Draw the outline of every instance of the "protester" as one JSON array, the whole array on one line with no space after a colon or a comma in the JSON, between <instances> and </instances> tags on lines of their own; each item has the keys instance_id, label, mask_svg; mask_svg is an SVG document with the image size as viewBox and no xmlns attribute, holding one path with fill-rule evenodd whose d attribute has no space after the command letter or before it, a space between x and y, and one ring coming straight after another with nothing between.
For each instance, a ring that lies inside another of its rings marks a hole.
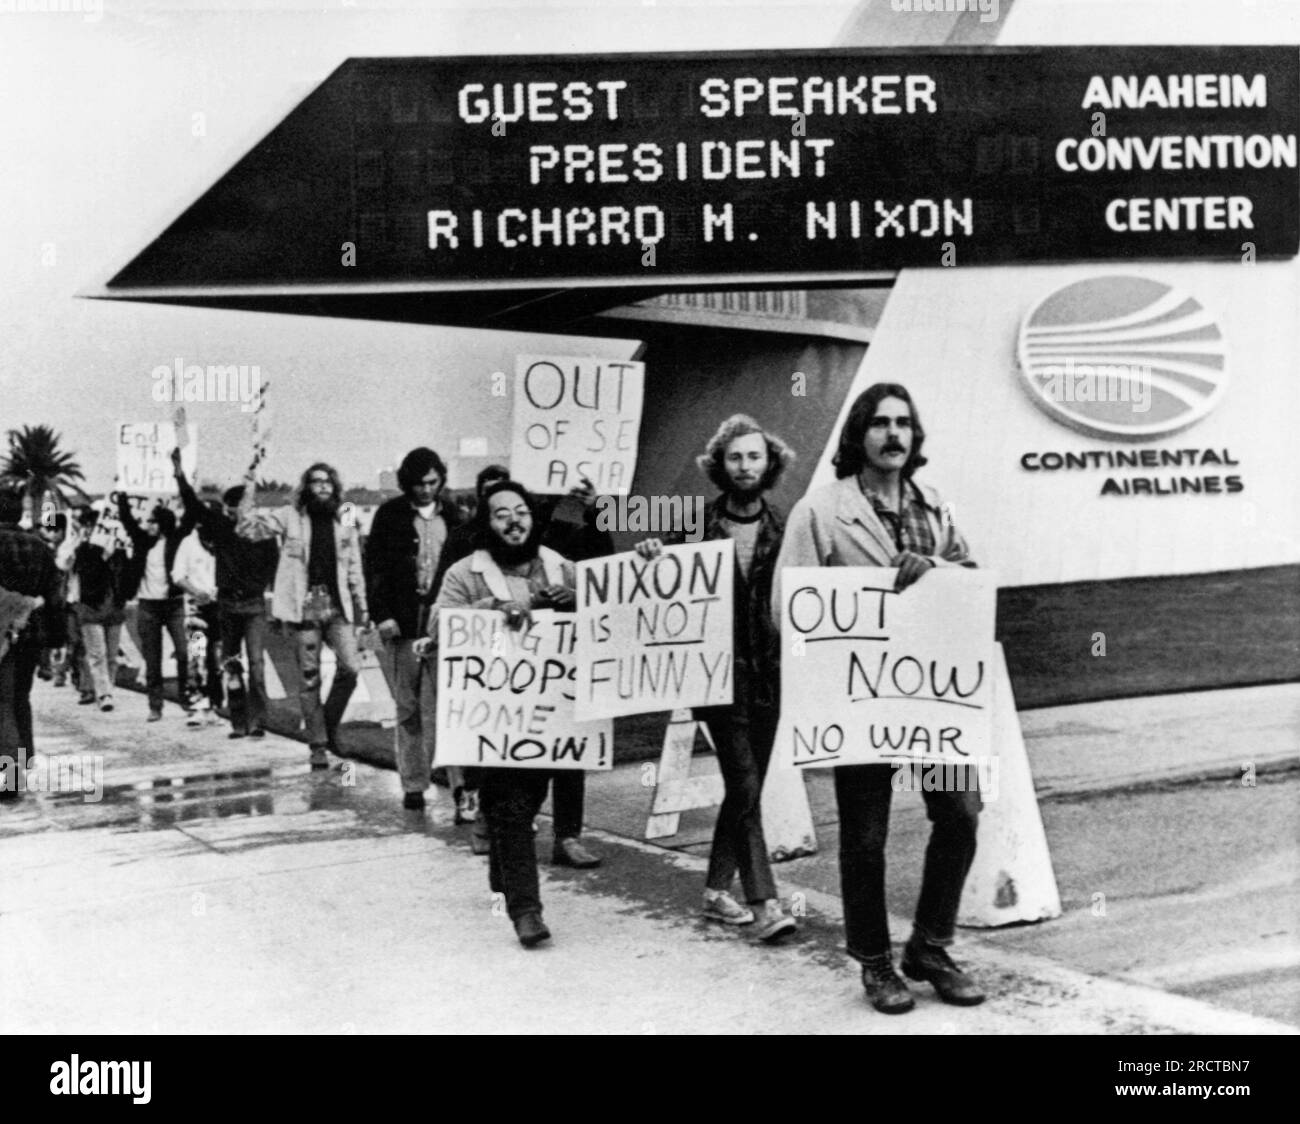
<instances>
[{"instance_id":1,"label":"protester","mask_svg":"<svg viewBox=\"0 0 1300 1124\"><path fill-rule=\"evenodd\" d=\"M200 712L211 721L223 702L218 613L216 594L215 561L210 540L205 540L203 521L196 520L196 529L180 544L172 568L173 581L187 594L186 628L191 680L196 686L196 707L191 712L189 725L201 725Z\"/></svg>"},{"instance_id":2,"label":"protester","mask_svg":"<svg viewBox=\"0 0 1300 1124\"><path fill-rule=\"evenodd\" d=\"M64 607L61 598L61 575L56 565L53 551L35 534L20 529L18 525L22 515L22 494L18 488L0 488L0 756L13 758L0 776L0 798L11 800L21 796L17 770L18 753L22 751L24 767L35 754L34 733L30 697L35 674L43 650L53 649L60 660L65 639Z\"/></svg>"},{"instance_id":3,"label":"protester","mask_svg":"<svg viewBox=\"0 0 1300 1124\"><path fill-rule=\"evenodd\" d=\"M55 551L56 566L66 575L64 590L66 650L67 654L62 665L55 671L54 686L63 686L66 681L79 693L79 705L96 702L85 660L85 652L78 615L80 599L80 580L75 570L75 553L93 526L97 517L93 508L87 506L72 514L67 525L67 533Z\"/></svg>"},{"instance_id":4,"label":"protester","mask_svg":"<svg viewBox=\"0 0 1300 1124\"><path fill-rule=\"evenodd\" d=\"M704 541L731 539L735 545L733 616L734 703L730 706L697 708L695 716L709 725L726 791L716 821L704 893L703 916L726 924L746 925L758 920L757 939L772 942L795 931L797 923L781 909L761 819L761 795L778 725L780 705L780 638L770 612L772 578L785 524L781 512L765 498L795 457L787 445L747 416L736 414L724 421L696 463L721 493L704 511ZM647 539L635 547L644 558L653 559L661 553L661 539ZM748 907L740 906L729 893L738 871Z\"/></svg>"},{"instance_id":5,"label":"protester","mask_svg":"<svg viewBox=\"0 0 1300 1124\"><path fill-rule=\"evenodd\" d=\"M237 534L238 509L246 489L242 484L225 490L220 508L200 502L182 468L179 448L172 453L179 491L187 513L194 516L215 557L216 600L219 647L223 663L239 657L241 650L246 650L247 715L242 722L233 712L230 738L264 737L267 709L265 674L265 653L267 626L265 594L276 574L279 556L276 544L271 538L252 541Z\"/></svg>"},{"instance_id":6,"label":"protester","mask_svg":"<svg viewBox=\"0 0 1300 1124\"><path fill-rule=\"evenodd\" d=\"M334 467L319 461L304 472L291 505L264 513L254 513L255 480L250 470L238 507L237 534L252 541L274 540L281 549L275 575L271 613L294 633L301 682L300 705L310 747L310 763L314 769L328 768L328 750L338 753L337 729L359 677L360 661L354 628L369 623L359 538L356 526L341 515L342 485ZM322 643L329 646L337 659L332 687L322 707L320 661Z\"/></svg>"},{"instance_id":7,"label":"protester","mask_svg":"<svg viewBox=\"0 0 1300 1124\"><path fill-rule=\"evenodd\" d=\"M450 533L459 526L460 516L455 504L442 495L447 467L435 451L422 446L408 453L397 470L397 478L403 494L384 502L375 513L365 547L365 567L370 613L393 661L396 714L395 753L404 794L403 805L408 810L423 810L435 752L436 673L414 654L413 645L425 632L429 608L436 592L434 581ZM476 810L476 793L471 805L458 767L447 770L456 799L456 823L472 821Z\"/></svg>"},{"instance_id":8,"label":"protester","mask_svg":"<svg viewBox=\"0 0 1300 1124\"><path fill-rule=\"evenodd\" d=\"M54 553L57 561L62 546L70 537L67 513L63 512L43 513L36 529L39 536ZM52 662L52 650L46 649L42 651L36 675L44 681L52 681L55 687L64 686L67 680L66 660L56 665ZM69 579L67 571L60 566L60 591L65 610L65 633L66 629L66 607L68 603L67 588Z\"/></svg>"},{"instance_id":9,"label":"protester","mask_svg":"<svg viewBox=\"0 0 1300 1124\"><path fill-rule=\"evenodd\" d=\"M461 521L459 525L451 529L440 555L438 570L435 574L433 588L435 600L440 590L444 576L451 566L472 554L483 534L487 519L487 512L484 498L487 488L497 482L509 479L509 470L503 465L495 464L484 467L476 476L474 513L471 519ZM459 789L453 787L453 796L456 803L458 821L472 821L471 850L475 855L487 855L490 851L486 820L480 813L478 793L482 770L475 767L466 767L461 770L461 785Z\"/></svg>"},{"instance_id":10,"label":"protester","mask_svg":"<svg viewBox=\"0 0 1300 1124\"><path fill-rule=\"evenodd\" d=\"M132 544L132 555L123 593L137 598L137 632L145 665L150 722L160 720L163 712L162 634L165 629L171 637L175 654L178 697L186 712L192 709L189 678L183 590L171 579L172 567L179 545L193 529L194 520L187 514L178 525L174 511L158 503L143 524L136 517L126 494L119 491L116 495L120 520Z\"/></svg>"},{"instance_id":11,"label":"protester","mask_svg":"<svg viewBox=\"0 0 1300 1124\"><path fill-rule=\"evenodd\" d=\"M114 705L113 691L116 684L117 658L125 616L124 573L129 561L120 549L109 550L89 540L98 521L98 513L87 508L81 522L82 532L79 536L72 557L71 585L76 587L76 618L83 652L82 701L87 704L97 703L102 711L111 711Z\"/></svg>"},{"instance_id":12,"label":"protester","mask_svg":"<svg viewBox=\"0 0 1300 1124\"><path fill-rule=\"evenodd\" d=\"M541 529L534 517L534 501L519 484L500 480L484 491L485 522L480 526L479 548L447 570L429 622L429 637L416 647L416 655L429 655L437 637L437 609L452 607L501 610L508 628L519 629L528 622L531 609L572 610L575 604L573 566L554 551L540 545ZM489 879L491 890L503 894L520 943L529 948L549 939L551 934L543 922L534 840L533 823L557 771L542 769L495 767L483 769L480 797L491 841Z\"/></svg>"},{"instance_id":13,"label":"protester","mask_svg":"<svg viewBox=\"0 0 1300 1124\"><path fill-rule=\"evenodd\" d=\"M838 566L896 567L898 590L910 588L936 565L974 567L967 545L936 491L913 477L927 459L921 455L925 434L909 392L898 384L875 384L857 397L844 424L834 459L837 480L810 492L793 508L778 559L772 598L773 615L779 622L781 611L780 572L787 567ZM893 770L888 764L838 766L834 771L840 830L840 869L848 954L862 964L862 982L873 1007L884 1013L904 1013L914 1006L913 996L894 970L885 901L885 853ZM963 885L974 856L980 800L973 768L954 791L922 790L932 828L912 935L905 946L901 967L909 979L930 981L944 1002L968 1006L982 1002L985 994L949 957Z\"/></svg>"}]
</instances>

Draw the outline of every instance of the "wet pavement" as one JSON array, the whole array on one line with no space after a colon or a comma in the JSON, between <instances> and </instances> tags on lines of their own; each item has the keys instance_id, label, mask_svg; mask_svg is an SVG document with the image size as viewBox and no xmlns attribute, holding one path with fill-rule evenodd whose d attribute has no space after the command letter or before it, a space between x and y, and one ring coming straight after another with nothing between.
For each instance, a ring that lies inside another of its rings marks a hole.
<instances>
[{"instance_id":1,"label":"wet pavement","mask_svg":"<svg viewBox=\"0 0 1300 1124\"><path fill-rule=\"evenodd\" d=\"M871 1012L843 952L829 775L813 773L808 784L822 852L777 867L782 894L803 920L798 937L773 949L696 916L713 811L686 812L669 848L641 842L651 794L636 763L588 778L589 843L607 859L598 871L550 868L549 820L543 815L538 845L552 947L524 952L487 886L486 860L473 856L444 789L423 813L403 812L395 774L352 759L312 773L304 744L281 737L229 740L224 723L190 729L173 705L160 723L146 723L144 698L123 693L111 715L76 705L72 694L39 683L35 697L41 755L89 764L85 775L0 807L0 939L12 954L0 961L0 1029L9 1032L550 1032L1041 1033L1278 1032L1298 1024L1295 804L1300 778L1266 731L1285 727L1296 697L1283 688L1243 700L1260 753L1276 751L1255 787L1213 778L1231 765L1226 754L1188 753L1181 771L1154 762L1128 786L1089 794L1058 765L1102 723L1097 711L1023 715L1065 911L1057 922L962 934L957 951L991 992L980 1009L946 1008L918 984L918 1010L899 1020ZM903 916L914 902L926 821L918 797L899 794L889 849L891 911ZM1152 725L1171 722L1174 708L1155 706ZM102 765L102 799L94 800L94 759ZM1216 692L1220 716L1237 693ZM895 940L908 931L896 915Z\"/></svg>"}]
</instances>

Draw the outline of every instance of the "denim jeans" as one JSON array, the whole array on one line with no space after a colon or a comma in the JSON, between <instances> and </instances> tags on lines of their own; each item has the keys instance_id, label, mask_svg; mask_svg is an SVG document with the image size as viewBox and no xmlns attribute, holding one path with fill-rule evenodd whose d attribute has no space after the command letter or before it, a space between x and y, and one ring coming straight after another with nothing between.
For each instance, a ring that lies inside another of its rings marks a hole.
<instances>
[{"instance_id":1,"label":"denim jeans","mask_svg":"<svg viewBox=\"0 0 1300 1124\"><path fill-rule=\"evenodd\" d=\"M713 739L726 792L716 820L705 887L714 890L729 890L738 871L747 902L758 902L777 897L761 816L761 793L777 730L778 713L768 708L739 705L698 709L695 716L706 722Z\"/></svg>"},{"instance_id":2,"label":"denim jeans","mask_svg":"<svg viewBox=\"0 0 1300 1124\"><path fill-rule=\"evenodd\" d=\"M118 623L106 624L85 622L80 625L80 634L84 651L85 665L91 678L80 686L83 691L94 694L98 699L112 698L116 680L117 658L122 625Z\"/></svg>"},{"instance_id":3,"label":"denim jeans","mask_svg":"<svg viewBox=\"0 0 1300 1124\"><path fill-rule=\"evenodd\" d=\"M396 713L395 748L397 767L405 793L423 793L428 786L435 749L436 705L436 665L434 661L423 661L412 652L414 640L398 638L388 642L393 664L393 693Z\"/></svg>"},{"instance_id":4,"label":"denim jeans","mask_svg":"<svg viewBox=\"0 0 1300 1124\"><path fill-rule=\"evenodd\" d=\"M885 896L885 853L894 769L891 765L840 766L834 770L840 834L840 873L848 955L859 960L891 951ZM915 917L915 926L932 945L951 945L962 891L974 855L981 798L976 788L976 771L967 769L968 791L922 791L932 828L924 862L923 879Z\"/></svg>"},{"instance_id":5,"label":"denim jeans","mask_svg":"<svg viewBox=\"0 0 1300 1124\"><path fill-rule=\"evenodd\" d=\"M241 656L241 646L246 647L247 723L247 732L264 730L267 708L265 677L265 644L267 629L267 618L264 599L259 597L245 601L223 599L219 601L219 619L222 660Z\"/></svg>"},{"instance_id":6,"label":"denim jeans","mask_svg":"<svg viewBox=\"0 0 1300 1124\"><path fill-rule=\"evenodd\" d=\"M335 746L337 729L355 687L360 671L360 661L353 626L336 610L325 622L296 624L292 626L297 638L297 657L301 677L300 706L309 743L314 748ZM322 707L320 696L320 651L322 643L328 646L336 655L336 669L330 691Z\"/></svg>"},{"instance_id":7,"label":"denim jeans","mask_svg":"<svg viewBox=\"0 0 1300 1124\"><path fill-rule=\"evenodd\" d=\"M533 822L545 799L548 785L561 771L491 767L481 770L480 809L486 820L490 842L489 883L492 891L504 893L508 914L513 921L526 912L541 912L541 904Z\"/></svg>"},{"instance_id":8,"label":"denim jeans","mask_svg":"<svg viewBox=\"0 0 1300 1124\"><path fill-rule=\"evenodd\" d=\"M150 711L161 712L163 704L162 635L164 628L171 634L176 659L178 696L183 705L188 699L187 670L188 665L184 605L182 597L163 599L140 599L137 610L137 629L146 669L146 684Z\"/></svg>"}]
</instances>

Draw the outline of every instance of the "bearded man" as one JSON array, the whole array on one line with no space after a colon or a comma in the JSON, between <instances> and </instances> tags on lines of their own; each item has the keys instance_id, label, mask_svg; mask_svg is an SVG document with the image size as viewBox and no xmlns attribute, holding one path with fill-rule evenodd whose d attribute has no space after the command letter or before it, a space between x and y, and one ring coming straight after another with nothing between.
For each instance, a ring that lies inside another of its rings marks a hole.
<instances>
[{"instance_id":1,"label":"bearded man","mask_svg":"<svg viewBox=\"0 0 1300 1124\"><path fill-rule=\"evenodd\" d=\"M310 746L310 761L313 769L329 768L327 749L337 753L336 731L360 675L360 661L354 628L369 623L358 528L341 514L342 488L337 471L326 463L315 463L303 473L293 504L263 513L253 512L256 485L252 470L248 473L238 509L237 534L252 541L274 539L279 547L271 614L294 632L301 681L300 706ZM337 664L331 689L322 707L320 696L320 656L322 643L335 653Z\"/></svg>"}]
</instances>

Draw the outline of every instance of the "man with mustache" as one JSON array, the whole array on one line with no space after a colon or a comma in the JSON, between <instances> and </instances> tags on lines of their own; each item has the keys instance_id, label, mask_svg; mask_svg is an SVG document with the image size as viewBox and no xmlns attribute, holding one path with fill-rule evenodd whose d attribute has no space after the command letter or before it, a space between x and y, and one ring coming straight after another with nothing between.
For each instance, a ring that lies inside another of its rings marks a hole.
<instances>
[{"instance_id":1,"label":"man with mustache","mask_svg":"<svg viewBox=\"0 0 1300 1124\"><path fill-rule=\"evenodd\" d=\"M239 505L236 534L254 541L274 539L280 550L273 587L272 616L289 627L297 638L297 659L301 676L300 705L310 746L311 768L328 769L328 748L337 753L336 732L360 674L360 661L353 625L364 627L369 619L358 532L354 524L341 515L342 486L336 469L320 461L304 471L293 504L262 514L253 513L256 463L248 472ZM323 707L320 698L320 645L327 644L336 655L337 665L331 689Z\"/></svg>"},{"instance_id":2,"label":"man with mustache","mask_svg":"<svg viewBox=\"0 0 1300 1124\"><path fill-rule=\"evenodd\" d=\"M781 620L781 571L788 566L877 566L898 568L896 589L911 587L935 566L976 566L937 491L913 479L915 471L927 462L921 452L925 434L910 395L902 385L882 383L871 386L855 400L842 429L834 461L837 481L810 491L792 510L778 561L771 601L775 620ZM883 1014L911 1011L915 1000L894 970L885 904L884 859L892 785L891 765L838 766L834 771L840 827L840 869L848 954L862 964L862 981L869 1001ZM930 981L943 1001L963 1006L982 1003L985 993L948 957L963 885L974 856L980 800L973 769L968 769L967 791L923 791L932 826L913 931L902 956L902 969L910 979Z\"/></svg>"},{"instance_id":3,"label":"man with mustache","mask_svg":"<svg viewBox=\"0 0 1300 1124\"><path fill-rule=\"evenodd\" d=\"M779 719L780 639L770 611L771 582L784 528L783 514L765 498L794 458L793 450L746 415L734 415L724 421L696 463L722 492L704 511L704 540L732 539L735 544L733 635L735 682L733 706L698 708L695 716L709 725L726 791L716 820L703 903L703 916L726 924L747 925L758 921L755 936L769 943L795 932L796 922L780 906L761 819L761 794ZM661 540L647 539L635 548L645 559L659 556ZM729 893L738 872L748 905L742 907Z\"/></svg>"},{"instance_id":4,"label":"man with mustache","mask_svg":"<svg viewBox=\"0 0 1300 1124\"><path fill-rule=\"evenodd\" d=\"M552 549L540 546L541 528L535 517L535 502L521 485L507 480L490 485L483 494L485 520L480 526L477 550L448 569L429 619L429 637L417 645L417 654L430 655L437 636L437 609L448 607L502 610L507 627L518 630L529 622L531 609L573 610L575 603L575 567ZM520 943L530 949L552 936L543 921L532 823L558 770L492 767L482 769L480 808L486 819L490 839L489 876L491 890L502 893Z\"/></svg>"}]
</instances>

